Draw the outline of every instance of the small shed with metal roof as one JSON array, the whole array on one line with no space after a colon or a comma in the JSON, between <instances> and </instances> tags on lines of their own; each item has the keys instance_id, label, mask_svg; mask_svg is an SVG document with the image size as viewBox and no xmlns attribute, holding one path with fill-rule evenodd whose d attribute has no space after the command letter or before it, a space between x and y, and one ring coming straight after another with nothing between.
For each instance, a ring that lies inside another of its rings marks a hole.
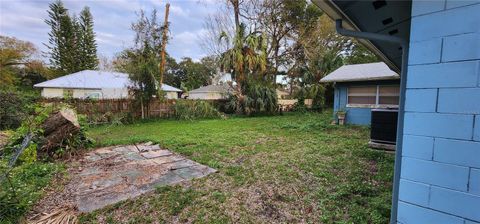
<instances>
[{"instance_id":1,"label":"small shed with metal roof","mask_svg":"<svg viewBox=\"0 0 480 224\"><path fill-rule=\"evenodd\" d=\"M227 96L229 92L231 92L232 88L227 83L224 83L215 85L214 84L200 87L196 89L192 90L188 92L188 99L210 100L213 100L226 99Z\"/></svg>"},{"instance_id":2,"label":"small shed with metal roof","mask_svg":"<svg viewBox=\"0 0 480 224\"><path fill-rule=\"evenodd\" d=\"M399 90L400 78L398 74L390 69L386 64L382 62L373 63L346 65L339 68L321 79L321 82L327 82L334 83L334 115L339 111L346 111L346 122L350 124L369 125L371 120L371 110L377 108L397 108L399 101Z\"/></svg>"}]
</instances>

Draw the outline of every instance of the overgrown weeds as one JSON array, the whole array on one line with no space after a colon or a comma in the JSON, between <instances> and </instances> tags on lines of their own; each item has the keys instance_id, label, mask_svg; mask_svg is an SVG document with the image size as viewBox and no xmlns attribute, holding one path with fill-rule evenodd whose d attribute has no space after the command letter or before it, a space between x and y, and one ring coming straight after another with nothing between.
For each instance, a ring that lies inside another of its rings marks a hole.
<instances>
[{"instance_id":1,"label":"overgrown weeds","mask_svg":"<svg viewBox=\"0 0 480 224\"><path fill-rule=\"evenodd\" d=\"M65 138L59 147L55 147L51 152L45 153L41 150L46 141L44 140L42 125L48 116L56 110L50 107L36 106L34 114L26 118L20 127L15 130L8 141L8 144L0 152L0 205L0 223L17 223L40 197L53 176L64 169L60 162L53 162L55 159L62 158L76 152L80 149L88 147L92 142L85 136L85 125L82 125L80 131Z\"/></svg>"},{"instance_id":2,"label":"overgrown weeds","mask_svg":"<svg viewBox=\"0 0 480 224\"><path fill-rule=\"evenodd\" d=\"M211 118L219 118L223 115L214 107L210 103L205 101L191 100L179 100L173 105L174 113L174 118L181 120L191 120Z\"/></svg>"},{"instance_id":3,"label":"overgrown weeds","mask_svg":"<svg viewBox=\"0 0 480 224\"><path fill-rule=\"evenodd\" d=\"M0 183L0 223L17 223L43 194L43 189L47 187L54 175L63 171L64 167L60 164L39 162L40 161L23 162L22 165L18 165L8 172L8 180L3 175L9 168L4 160L0 160L0 172L3 177Z\"/></svg>"},{"instance_id":4,"label":"overgrown weeds","mask_svg":"<svg viewBox=\"0 0 480 224\"><path fill-rule=\"evenodd\" d=\"M250 115L261 114L273 114L277 111L277 107L278 102L277 95L275 88L263 85L253 82L245 82L241 88L238 87L228 95L227 108L234 111L238 114Z\"/></svg>"}]
</instances>

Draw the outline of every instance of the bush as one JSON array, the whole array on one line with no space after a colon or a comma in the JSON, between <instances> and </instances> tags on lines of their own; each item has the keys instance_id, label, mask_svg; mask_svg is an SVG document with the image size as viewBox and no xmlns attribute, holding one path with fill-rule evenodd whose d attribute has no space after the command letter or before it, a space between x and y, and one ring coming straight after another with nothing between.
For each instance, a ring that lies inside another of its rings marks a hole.
<instances>
[{"instance_id":1,"label":"bush","mask_svg":"<svg viewBox=\"0 0 480 224\"><path fill-rule=\"evenodd\" d=\"M14 90L9 91L5 90L0 90L0 130L10 129L14 129L19 127L24 119L31 113L34 111L34 107L30 106L38 99L38 94L32 92L22 91L22 92Z\"/></svg>"},{"instance_id":2,"label":"bush","mask_svg":"<svg viewBox=\"0 0 480 224\"><path fill-rule=\"evenodd\" d=\"M192 120L204 118L219 118L223 115L214 107L209 103L205 101L193 100L179 100L173 105L174 113L174 118L181 120Z\"/></svg>"},{"instance_id":3,"label":"bush","mask_svg":"<svg viewBox=\"0 0 480 224\"><path fill-rule=\"evenodd\" d=\"M84 123L85 117L79 116L78 120L81 125L80 132L65 139L60 147L54 148L51 153L43 153L44 157L37 157L37 152L41 151L42 144L44 143L43 131L41 127L46 118L53 112L59 110L51 107L44 107L36 106L34 115L28 116L19 128L12 134L8 145L0 153L0 205L0 223L16 223L21 221L20 219L42 195L44 189L50 182L52 177L57 173L63 169L61 165L48 162L56 158L62 157L83 148L88 147L91 142L85 135L85 127ZM20 151L22 143L27 135L33 135L28 146L22 151ZM16 161L16 155L19 155Z\"/></svg>"},{"instance_id":4,"label":"bush","mask_svg":"<svg viewBox=\"0 0 480 224\"><path fill-rule=\"evenodd\" d=\"M236 111L237 114L243 114L247 115L258 114L272 114L276 112L278 107L278 101L276 92L275 88L262 85L263 84L251 83L245 83L241 94L237 92L229 95L227 105L229 109Z\"/></svg>"}]
</instances>

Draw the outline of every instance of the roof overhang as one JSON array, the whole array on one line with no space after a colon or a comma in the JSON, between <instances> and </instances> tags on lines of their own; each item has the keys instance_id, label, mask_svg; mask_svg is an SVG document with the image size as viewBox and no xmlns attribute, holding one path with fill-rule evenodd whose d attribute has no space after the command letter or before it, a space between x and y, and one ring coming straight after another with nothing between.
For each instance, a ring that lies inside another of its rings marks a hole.
<instances>
[{"instance_id":1,"label":"roof overhang","mask_svg":"<svg viewBox=\"0 0 480 224\"><path fill-rule=\"evenodd\" d=\"M319 81L323 83L336 82L355 82L372 81L382 81L395 80L399 80L400 78L398 75L396 76L383 77L371 78L367 78L349 79L339 79L333 80Z\"/></svg>"},{"instance_id":2,"label":"roof overhang","mask_svg":"<svg viewBox=\"0 0 480 224\"><path fill-rule=\"evenodd\" d=\"M328 16L334 20L341 19L343 22L343 27L350 30L390 35L396 36L405 39L408 43L410 33L411 1L377 0L354 1L336 0L312 0L312 2L324 11ZM367 47L371 51L381 58L393 71L400 72L402 51L399 45L377 41L372 41L364 39L358 39L358 41Z\"/></svg>"},{"instance_id":3,"label":"roof overhang","mask_svg":"<svg viewBox=\"0 0 480 224\"><path fill-rule=\"evenodd\" d=\"M54 86L38 86L34 85L34 88L38 88L51 89L75 89L92 90L102 90L102 88L80 87L70 87Z\"/></svg>"}]
</instances>

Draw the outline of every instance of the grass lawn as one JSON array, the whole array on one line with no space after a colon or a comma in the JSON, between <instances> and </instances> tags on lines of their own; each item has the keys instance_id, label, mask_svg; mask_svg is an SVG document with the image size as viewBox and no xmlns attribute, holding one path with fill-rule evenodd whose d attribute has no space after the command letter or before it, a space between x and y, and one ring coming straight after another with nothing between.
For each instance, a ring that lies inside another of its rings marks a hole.
<instances>
[{"instance_id":1,"label":"grass lawn","mask_svg":"<svg viewBox=\"0 0 480 224\"><path fill-rule=\"evenodd\" d=\"M96 139L98 145L124 144L145 141L159 142L164 147L218 170L216 173L180 186L158 188L155 192L105 208L81 217L81 221L88 223L169 223L173 222L224 223L228 222L243 223L301 222L318 223L387 223L389 219L394 158L393 154L370 150L367 146L369 135L369 129L365 127L347 126L330 126L331 110L321 114L292 114L270 117L232 118L225 120L177 121L169 120L148 122L122 126L104 126L91 129L88 134Z\"/></svg>"}]
</instances>

